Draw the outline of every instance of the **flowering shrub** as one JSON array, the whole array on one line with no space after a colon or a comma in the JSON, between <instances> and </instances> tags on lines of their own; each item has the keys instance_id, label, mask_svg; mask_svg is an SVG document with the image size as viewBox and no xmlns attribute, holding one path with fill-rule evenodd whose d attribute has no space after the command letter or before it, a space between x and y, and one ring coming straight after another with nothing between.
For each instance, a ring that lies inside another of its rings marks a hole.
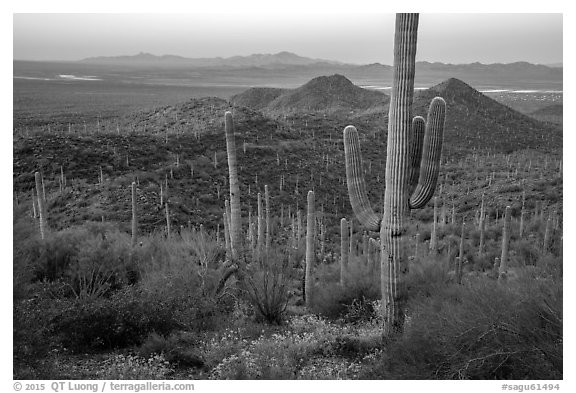
<instances>
[{"instance_id":1,"label":"flowering shrub","mask_svg":"<svg viewBox=\"0 0 576 393\"><path fill-rule=\"evenodd\" d=\"M292 317L288 322L286 330L268 335L261 335L253 341L239 338L236 331L228 331L218 340L212 339L204 349L209 353L218 352L222 355L209 374L209 379L354 379L359 372L364 357L371 354L379 342L371 338L362 338L357 336L356 328L349 326L342 326L311 315ZM224 347L229 351L224 355Z\"/></svg>"},{"instance_id":2,"label":"flowering shrub","mask_svg":"<svg viewBox=\"0 0 576 393\"><path fill-rule=\"evenodd\" d=\"M118 380L151 380L166 379L167 376L174 371L168 361L166 361L162 355L154 355L147 359L141 357L130 355L116 355L103 361L95 376L97 379Z\"/></svg>"}]
</instances>

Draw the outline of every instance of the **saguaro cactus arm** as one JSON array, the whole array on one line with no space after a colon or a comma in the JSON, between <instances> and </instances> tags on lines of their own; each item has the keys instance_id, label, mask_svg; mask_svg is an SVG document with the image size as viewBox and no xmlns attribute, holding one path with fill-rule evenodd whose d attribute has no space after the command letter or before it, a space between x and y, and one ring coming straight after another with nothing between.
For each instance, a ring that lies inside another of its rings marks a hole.
<instances>
[{"instance_id":1,"label":"saguaro cactus arm","mask_svg":"<svg viewBox=\"0 0 576 393\"><path fill-rule=\"evenodd\" d=\"M378 231L380 227L381 217L375 214L370 205L366 190L366 186L362 170L362 164L360 147L357 130L352 126L347 126L344 130L344 142L345 160L347 183L349 197L352 208L357 218L366 229L374 231Z\"/></svg>"},{"instance_id":2,"label":"saguaro cactus arm","mask_svg":"<svg viewBox=\"0 0 576 393\"><path fill-rule=\"evenodd\" d=\"M422 154L423 143L426 124L424 118L420 116L415 116L412 121L412 130L410 155L411 161L409 184L409 190L411 194L418 184Z\"/></svg>"},{"instance_id":3,"label":"saguaro cactus arm","mask_svg":"<svg viewBox=\"0 0 576 393\"><path fill-rule=\"evenodd\" d=\"M422 158L420 164L420 171L417 186L410 198L409 207L414 210L425 206L433 195L435 190L439 172L442 149L446 107L445 101L440 97L435 97L430 104L425 130L424 141L422 152Z\"/></svg>"}]
</instances>

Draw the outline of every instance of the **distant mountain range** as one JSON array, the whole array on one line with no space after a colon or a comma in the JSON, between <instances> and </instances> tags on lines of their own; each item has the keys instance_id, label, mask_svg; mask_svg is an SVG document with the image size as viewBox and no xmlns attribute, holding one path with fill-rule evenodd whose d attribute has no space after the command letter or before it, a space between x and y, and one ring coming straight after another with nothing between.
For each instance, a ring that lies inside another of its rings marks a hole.
<instances>
[{"instance_id":1,"label":"distant mountain range","mask_svg":"<svg viewBox=\"0 0 576 393\"><path fill-rule=\"evenodd\" d=\"M173 55L166 55L158 56L151 54L142 52L136 55L129 56L93 57L87 58L79 61L86 63L128 64L177 64L198 67L267 67L281 65L287 66L319 64L318 63L338 65L343 63L333 61L303 57L286 51L273 54L254 54L246 56L236 56L225 58L220 57L210 58L190 58Z\"/></svg>"},{"instance_id":2,"label":"distant mountain range","mask_svg":"<svg viewBox=\"0 0 576 393\"><path fill-rule=\"evenodd\" d=\"M275 54L254 54L246 56L236 56L225 58L221 57L209 58L191 58L174 55L163 55L159 56L142 52L135 55L89 57L79 61L85 63L132 64L178 64L197 67L266 67L289 66L328 65L338 66L344 68L356 68L360 70L371 72L390 72L393 66L374 63L366 65L358 65L328 60L304 57L290 52L283 51ZM478 62L467 64L455 64L423 61L417 63L417 71L435 70L442 71L448 68L458 71L467 71L486 72L499 71L522 72L544 72L561 73L562 63L556 63L548 65L534 64L523 61L508 63L483 64Z\"/></svg>"},{"instance_id":3,"label":"distant mountain range","mask_svg":"<svg viewBox=\"0 0 576 393\"><path fill-rule=\"evenodd\" d=\"M363 65L349 64L321 59L316 59L300 56L287 51L274 54L257 54L224 58L190 58L172 55L158 56L143 52L133 56L93 57L81 60L75 63L84 65L103 66L109 65L119 67L145 69L149 68L179 71L193 69L206 73L212 70L218 71L219 75L223 72L232 72L235 78L249 78L257 84L268 83L272 86L280 81L303 81L320 75L341 74L358 84L367 85L372 84L384 87L391 83L393 70L391 66L378 63ZM512 87L519 88L540 88L548 90L562 90L563 80L563 68L522 62L486 64L479 63L463 64L450 64L423 61L416 64L416 82L422 85L432 85L451 77L458 78L479 87L492 88Z\"/></svg>"}]
</instances>

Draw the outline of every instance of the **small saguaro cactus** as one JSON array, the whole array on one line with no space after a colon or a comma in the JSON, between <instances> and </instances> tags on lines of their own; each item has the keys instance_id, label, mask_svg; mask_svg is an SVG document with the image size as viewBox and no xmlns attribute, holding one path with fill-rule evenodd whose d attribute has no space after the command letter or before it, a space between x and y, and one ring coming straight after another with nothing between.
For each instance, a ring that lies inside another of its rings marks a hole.
<instances>
[{"instance_id":1,"label":"small saguaro cactus","mask_svg":"<svg viewBox=\"0 0 576 393\"><path fill-rule=\"evenodd\" d=\"M502 236L502 251L500 260L499 275L499 279L505 279L507 274L508 264L509 241L510 239L510 219L511 221L510 213L511 209L508 205L505 210L504 217L504 222Z\"/></svg>"},{"instance_id":2,"label":"small saguaro cactus","mask_svg":"<svg viewBox=\"0 0 576 393\"><path fill-rule=\"evenodd\" d=\"M136 190L136 183L132 182L131 187L131 191L132 213L132 228L131 247L135 248L137 241L137 213Z\"/></svg>"},{"instance_id":3,"label":"small saguaro cactus","mask_svg":"<svg viewBox=\"0 0 576 393\"><path fill-rule=\"evenodd\" d=\"M486 218L483 214L480 218L480 233L479 246L478 255L480 256L484 253L485 237Z\"/></svg>"},{"instance_id":4,"label":"small saguaro cactus","mask_svg":"<svg viewBox=\"0 0 576 393\"><path fill-rule=\"evenodd\" d=\"M43 186L40 173L35 171L36 196L37 194L38 205L39 227L40 231L41 239L44 240L46 232L47 227L46 222L46 203L44 194L42 190Z\"/></svg>"},{"instance_id":5,"label":"small saguaro cactus","mask_svg":"<svg viewBox=\"0 0 576 393\"><path fill-rule=\"evenodd\" d=\"M383 335L386 339L403 330L406 296L405 281L408 270L408 260L403 246L407 224L410 209L423 208L433 195L438 178L443 139L446 105L444 100L439 97L433 99L429 108L427 122L421 117L412 118L417 31L419 18L418 14L397 14L395 28L393 82L390 101L385 177L384 213L382 217L375 214L368 201L365 182L363 178L358 133L352 125L344 129L344 143L346 159L346 170L349 198L355 215L365 228L372 231L380 230L381 264L381 279L383 307Z\"/></svg>"},{"instance_id":6,"label":"small saguaro cactus","mask_svg":"<svg viewBox=\"0 0 576 393\"><path fill-rule=\"evenodd\" d=\"M340 283L343 287L346 283L346 275L348 267L349 257L349 241L348 237L349 235L349 231L348 224L346 218L341 218L341 244L340 267Z\"/></svg>"},{"instance_id":7,"label":"small saguaro cactus","mask_svg":"<svg viewBox=\"0 0 576 393\"><path fill-rule=\"evenodd\" d=\"M166 224L166 228L167 240L170 241L171 239L171 232L170 219L168 202L166 202L165 207Z\"/></svg>"},{"instance_id":8,"label":"small saguaro cactus","mask_svg":"<svg viewBox=\"0 0 576 393\"><path fill-rule=\"evenodd\" d=\"M465 222L464 220L462 221L461 234L459 248L459 256L457 260L456 275L456 280L458 284L461 284L462 280L463 269L464 257L464 238Z\"/></svg>"},{"instance_id":9,"label":"small saguaro cactus","mask_svg":"<svg viewBox=\"0 0 576 393\"><path fill-rule=\"evenodd\" d=\"M311 309L313 296L313 286L314 282L313 273L314 255L315 219L314 191L309 191L307 197L307 203L308 207L307 216L306 249L305 287L305 303L307 309Z\"/></svg>"}]
</instances>

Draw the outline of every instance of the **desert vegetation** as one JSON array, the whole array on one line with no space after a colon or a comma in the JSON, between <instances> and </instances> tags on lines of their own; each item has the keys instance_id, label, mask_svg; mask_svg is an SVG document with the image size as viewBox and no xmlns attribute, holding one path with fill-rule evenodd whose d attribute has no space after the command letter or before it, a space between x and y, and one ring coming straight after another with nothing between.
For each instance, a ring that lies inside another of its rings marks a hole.
<instances>
[{"instance_id":1,"label":"desert vegetation","mask_svg":"<svg viewBox=\"0 0 576 393\"><path fill-rule=\"evenodd\" d=\"M295 90L249 91L245 99L200 98L108 119L95 118L86 123L32 120L14 129L13 273L14 379L563 379L563 234L562 126L525 116L485 96L459 80L450 79L430 89L413 94L418 15L398 15L395 88L390 97L380 93L365 94L342 76L321 77Z\"/></svg>"}]
</instances>

